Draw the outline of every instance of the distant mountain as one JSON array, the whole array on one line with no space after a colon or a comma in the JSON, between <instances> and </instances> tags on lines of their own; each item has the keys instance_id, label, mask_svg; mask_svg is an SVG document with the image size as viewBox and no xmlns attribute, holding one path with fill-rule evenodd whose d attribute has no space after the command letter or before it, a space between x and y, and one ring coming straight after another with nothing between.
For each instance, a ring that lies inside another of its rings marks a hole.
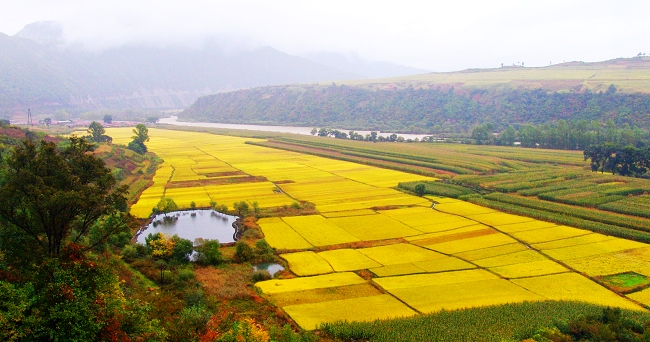
<instances>
[{"instance_id":1,"label":"distant mountain","mask_svg":"<svg viewBox=\"0 0 650 342\"><path fill-rule=\"evenodd\" d=\"M306 55L306 58L316 63L338 69L344 71L361 75L367 78L381 78L412 75L427 73L429 71L387 62L368 61L355 54L346 55L341 53L331 52L319 52Z\"/></svg>"},{"instance_id":2,"label":"distant mountain","mask_svg":"<svg viewBox=\"0 0 650 342\"><path fill-rule=\"evenodd\" d=\"M199 96L237 89L280 84L326 82L362 78L358 74L342 71L266 47L251 50L243 49L238 50L226 49L217 41L207 42L200 48L143 46L139 45L124 46L99 52L89 52L77 46L67 47L61 44L62 26L52 22L41 22L28 25L13 37L0 33L0 114L30 108L46 111L62 108L77 111L101 108L180 108L188 106Z\"/></svg>"}]
</instances>

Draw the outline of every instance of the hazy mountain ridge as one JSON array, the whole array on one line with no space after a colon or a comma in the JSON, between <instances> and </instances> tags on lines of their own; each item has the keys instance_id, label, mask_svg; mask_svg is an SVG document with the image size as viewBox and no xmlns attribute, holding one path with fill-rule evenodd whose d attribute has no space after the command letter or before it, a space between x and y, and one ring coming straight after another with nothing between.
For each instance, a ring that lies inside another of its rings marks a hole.
<instances>
[{"instance_id":1,"label":"hazy mountain ridge","mask_svg":"<svg viewBox=\"0 0 650 342\"><path fill-rule=\"evenodd\" d=\"M29 25L14 36L0 35L0 112L23 111L28 107L44 110L55 110L59 108L71 108L79 110L102 108L179 108L188 106L199 96L250 87L294 83L309 83L360 78L362 76L318 64L303 58L292 56L269 47L265 47L252 50L227 50L217 42L208 42L201 48L138 46L125 46L96 53L86 51L77 46L64 47L59 38L62 30L56 24L44 23L40 25Z\"/></svg>"},{"instance_id":2,"label":"hazy mountain ridge","mask_svg":"<svg viewBox=\"0 0 650 342\"><path fill-rule=\"evenodd\" d=\"M401 65L389 62L377 61L367 61L355 54L345 54L333 52L320 52L308 54L304 57L316 63L338 69L347 72L358 74L368 78L382 78L422 74L430 71Z\"/></svg>"}]
</instances>

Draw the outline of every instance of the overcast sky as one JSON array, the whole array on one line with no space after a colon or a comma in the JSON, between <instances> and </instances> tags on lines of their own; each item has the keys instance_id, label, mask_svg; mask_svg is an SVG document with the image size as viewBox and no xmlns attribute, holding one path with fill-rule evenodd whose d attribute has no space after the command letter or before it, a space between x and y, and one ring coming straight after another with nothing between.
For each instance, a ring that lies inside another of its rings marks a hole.
<instances>
[{"instance_id":1,"label":"overcast sky","mask_svg":"<svg viewBox=\"0 0 650 342\"><path fill-rule=\"evenodd\" d=\"M359 1L313 0L293 1L271 0L258 1L156 0L68 1L46 0L0 0L0 31L12 36L25 25L40 20L52 20L62 22L67 42L81 42L91 49L101 49L126 43L183 44L198 46L206 37L215 36L249 47L268 46L293 55L302 55L319 51L333 51L358 54L368 60L387 61L434 71L449 71L483 67L496 67L521 62L528 66L542 66L569 61L598 61L620 57L630 57L642 52L650 53L650 1L598 1L545 0L541 1L464 1L460 0L432 1Z\"/></svg>"}]
</instances>

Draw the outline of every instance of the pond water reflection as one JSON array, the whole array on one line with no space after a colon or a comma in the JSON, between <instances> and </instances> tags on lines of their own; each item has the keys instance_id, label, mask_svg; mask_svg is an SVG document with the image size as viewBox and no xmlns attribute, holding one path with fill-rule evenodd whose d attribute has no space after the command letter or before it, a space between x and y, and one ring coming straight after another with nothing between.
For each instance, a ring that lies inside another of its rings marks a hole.
<instances>
[{"instance_id":1,"label":"pond water reflection","mask_svg":"<svg viewBox=\"0 0 650 342\"><path fill-rule=\"evenodd\" d=\"M192 241L198 238L217 240L221 243L227 243L234 242L234 235L235 231L233 224L237 217L220 213L213 210L190 210L188 211L180 211L157 215L149 225L137 238L138 242L144 244L146 236L152 233L154 234L160 232L168 236L172 236L175 234L182 238Z\"/></svg>"},{"instance_id":2,"label":"pond water reflection","mask_svg":"<svg viewBox=\"0 0 650 342\"><path fill-rule=\"evenodd\" d=\"M271 276L274 276L274 274L285 269L282 265L275 263L261 263L256 265L255 264L254 269L255 271L260 270L265 270L269 272Z\"/></svg>"}]
</instances>

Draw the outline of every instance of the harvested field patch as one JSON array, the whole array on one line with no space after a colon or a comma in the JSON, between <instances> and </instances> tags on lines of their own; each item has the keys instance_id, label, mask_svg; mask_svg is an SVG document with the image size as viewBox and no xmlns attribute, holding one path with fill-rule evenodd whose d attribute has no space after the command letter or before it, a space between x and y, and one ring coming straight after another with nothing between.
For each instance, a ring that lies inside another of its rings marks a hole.
<instances>
[{"instance_id":1,"label":"harvested field patch","mask_svg":"<svg viewBox=\"0 0 650 342\"><path fill-rule=\"evenodd\" d=\"M270 301L275 305L279 307L302 304L323 302L350 298L354 298L374 296L384 294L375 287L367 283L351 285L308 290L285 292L281 292L267 295Z\"/></svg>"}]
</instances>

